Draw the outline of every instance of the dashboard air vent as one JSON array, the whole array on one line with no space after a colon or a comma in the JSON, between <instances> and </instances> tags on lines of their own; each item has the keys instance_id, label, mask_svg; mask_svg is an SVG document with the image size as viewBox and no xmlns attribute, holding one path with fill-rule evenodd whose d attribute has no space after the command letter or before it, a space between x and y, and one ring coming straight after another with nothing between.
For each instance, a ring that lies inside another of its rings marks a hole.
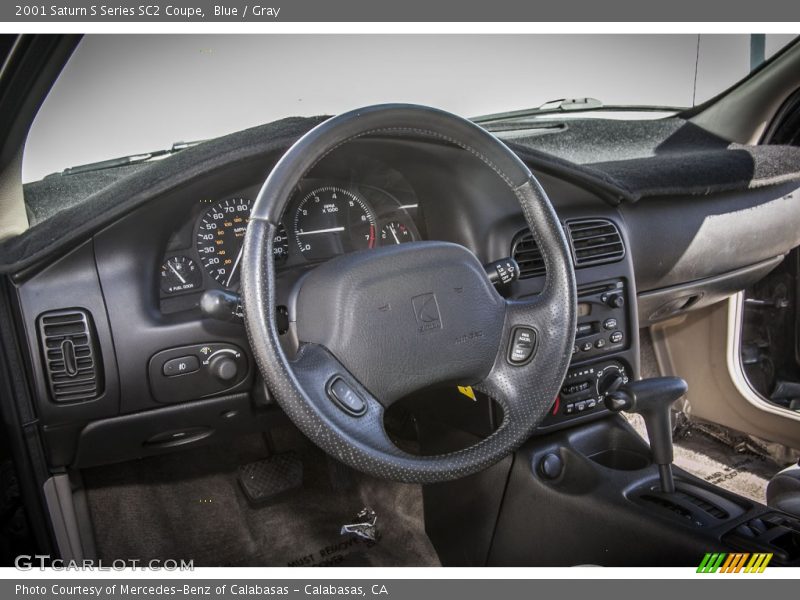
<instances>
[{"instance_id":1,"label":"dashboard air vent","mask_svg":"<svg viewBox=\"0 0 800 600\"><path fill-rule=\"evenodd\" d=\"M605 263L614 262L622 259L625 255L625 250L619 230L611 221L603 219L588 219L584 220L572 220L567 222L566 227L570 243L572 247L574 262L576 268Z\"/></svg>"},{"instance_id":2,"label":"dashboard air vent","mask_svg":"<svg viewBox=\"0 0 800 600\"><path fill-rule=\"evenodd\" d=\"M79 309L72 309L43 313L39 318L39 330L41 347L52 401L61 403L88 401L97 398L102 392L102 370L96 346L94 329L89 312Z\"/></svg>"},{"instance_id":3,"label":"dashboard air vent","mask_svg":"<svg viewBox=\"0 0 800 600\"><path fill-rule=\"evenodd\" d=\"M518 264L520 268L520 279L525 279L540 276L545 274L545 265L541 254L531 232L528 230L517 233L512 242L511 255Z\"/></svg>"}]
</instances>

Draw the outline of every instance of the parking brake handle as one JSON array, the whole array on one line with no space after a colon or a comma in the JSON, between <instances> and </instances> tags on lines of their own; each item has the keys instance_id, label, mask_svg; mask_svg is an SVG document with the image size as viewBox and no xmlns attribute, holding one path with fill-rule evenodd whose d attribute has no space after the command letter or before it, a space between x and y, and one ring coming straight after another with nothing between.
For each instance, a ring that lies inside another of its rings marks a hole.
<instances>
[{"instance_id":1,"label":"parking brake handle","mask_svg":"<svg viewBox=\"0 0 800 600\"><path fill-rule=\"evenodd\" d=\"M670 407L687 392L688 386L685 380L675 377L661 377L630 382L624 385L619 382L611 382L604 392L604 404L612 412L624 411L641 414L644 419L647 430L654 461L658 467L661 487L665 493L673 493L675 489L671 466L673 458L672 429Z\"/></svg>"}]
</instances>

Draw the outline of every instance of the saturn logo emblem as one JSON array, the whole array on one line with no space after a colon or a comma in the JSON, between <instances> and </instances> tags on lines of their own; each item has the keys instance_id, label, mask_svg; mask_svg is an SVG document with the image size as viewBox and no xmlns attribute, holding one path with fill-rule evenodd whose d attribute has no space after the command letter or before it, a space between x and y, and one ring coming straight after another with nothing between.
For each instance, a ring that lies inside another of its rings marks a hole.
<instances>
[{"instance_id":1,"label":"saturn logo emblem","mask_svg":"<svg viewBox=\"0 0 800 600\"><path fill-rule=\"evenodd\" d=\"M426 293L412 298L412 304L417 322L419 326L419 332L422 332L442 328L441 316L436 297L434 293Z\"/></svg>"}]
</instances>

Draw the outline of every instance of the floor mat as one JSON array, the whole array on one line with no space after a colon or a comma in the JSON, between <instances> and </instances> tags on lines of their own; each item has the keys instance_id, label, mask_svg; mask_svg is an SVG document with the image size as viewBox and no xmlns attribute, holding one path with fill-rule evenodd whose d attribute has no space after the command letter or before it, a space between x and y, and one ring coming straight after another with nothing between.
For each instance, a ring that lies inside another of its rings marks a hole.
<instances>
[{"instance_id":1,"label":"floor mat","mask_svg":"<svg viewBox=\"0 0 800 600\"><path fill-rule=\"evenodd\" d=\"M762 504L766 502L766 487L769 481L783 466L767 458L751 454L743 454L703 433L690 430L688 434L674 442L674 464L679 467L704 480ZM640 415L629 415L624 415L644 439L648 439L644 422Z\"/></svg>"},{"instance_id":2,"label":"floor mat","mask_svg":"<svg viewBox=\"0 0 800 600\"><path fill-rule=\"evenodd\" d=\"M100 559L111 560L119 558L147 560L152 558L193 560L196 566L439 566L439 560L424 531L421 487L376 480L338 465L307 442L299 449L304 467L304 485L272 504L256 507L249 504L237 480L237 467L269 456L260 436L247 436L231 447L214 446L83 471ZM367 506L377 513L378 537L376 543L340 533L341 526L352 523L357 513Z\"/></svg>"},{"instance_id":3,"label":"floor mat","mask_svg":"<svg viewBox=\"0 0 800 600\"><path fill-rule=\"evenodd\" d=\"M752 500L762 503L766 503L766 487L770 479L785 466L770 459L751 453L740 453L730 446L717 440L699 430L690 428L687 433L674 442L674 464L700 478ZM661 375L651 335L649 329L641 329L640 334L641 356L641 374L643 378L657 377ZM638 415L628 415L624 415L644 438L648 440L643 419Z\"/></svg>"}]
</instances>

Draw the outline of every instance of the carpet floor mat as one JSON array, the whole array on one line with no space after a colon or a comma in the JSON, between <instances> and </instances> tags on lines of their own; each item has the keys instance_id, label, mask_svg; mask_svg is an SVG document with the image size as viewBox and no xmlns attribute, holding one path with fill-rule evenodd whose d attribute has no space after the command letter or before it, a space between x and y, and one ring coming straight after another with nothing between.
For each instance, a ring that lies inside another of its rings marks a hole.
<instances>
[{"instance_id":1,"label":"carpet floor mat","mask_svg":"<svg viewBox=\"0 0 800 600\"><path fill-rule=\"evenodd\" d=\"M374 480L335 463L309 443L292 444L292 452L299 452L303 465L303 485L260 507L249 503L236 476L240 466L270 456L260 436L247 436L231 447L218 445L87 470L82 473L95 534L98 557L108 561L115 559L192 559L195 566L439 566L439 560L424 530L421 486ZM377 515L377 533L375 542L350 534L341 534L342 525L353 523L363 508L371 508Z\"/></svg>"},{"instance_id":2,"label":"carpet floor mat","mask_svg":"<svg viewBox=\"0 0 800 600\"><path fill-rule=\"evenodd\" d=\"M766 488L770 478L792 461L780 463L766 456L748 452L742 452L710 435L701 426L688 428L674 440L674 464L696 476L730 491L760 503L766 503ZM641 355L641 374L643 378L658 377L662 374L658 364L651 334L648 329L641 329L640 333ZM629 415L624 415L644 439L648 439L643 419L638 415ZM722 434L728 430L718 428ZM709 431L716 429L710 426Z\"/></svg>"},{"instance_id":3,"label":"carpet floor mat","mask_svg":"<svg viewBox=\"0 0 800 600\"><path fill-rule=\"evenodd\" d=\"M757 502L766 503L766 488L769 480L785 466L768 458L748 453L738 452L733 448L697 430L690 430L687 435L682 436L674 441L674 464L699 478ZM624 415L644 439L648 439L644 421L640 415Z\"/></svg>"}]
</instances>

